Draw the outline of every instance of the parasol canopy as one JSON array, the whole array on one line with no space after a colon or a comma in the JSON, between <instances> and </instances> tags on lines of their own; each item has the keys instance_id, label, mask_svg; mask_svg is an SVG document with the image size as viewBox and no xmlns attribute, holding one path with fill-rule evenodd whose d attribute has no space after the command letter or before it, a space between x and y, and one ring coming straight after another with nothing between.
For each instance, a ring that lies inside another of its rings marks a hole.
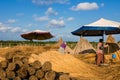
<instances>
[{"instance_id":1,"label":"parasol canopy","mask_svg":"<svg viewBox=\"0 0 120 80\"><path fill-rule=\"evenodd\" d=\"M22 38L29 40L44 40L49 39L54 37L50 32L41 30L36 30L22 34L21 35Z\"/></svg>"},{"instance_id":2,"label":"parasol canopy","mask_svg":"<svg viewBox=\"0 0 120 80\"><path fill-rule=\"evenodd\" d=\"M102 18L94 22L87 25L85 25L76 30L72 32L73 35L84 36L103 36L105 33L106 35L113 34L120 34L120 23L118 22L113 21Z\"/></svg>"}]
</instances>

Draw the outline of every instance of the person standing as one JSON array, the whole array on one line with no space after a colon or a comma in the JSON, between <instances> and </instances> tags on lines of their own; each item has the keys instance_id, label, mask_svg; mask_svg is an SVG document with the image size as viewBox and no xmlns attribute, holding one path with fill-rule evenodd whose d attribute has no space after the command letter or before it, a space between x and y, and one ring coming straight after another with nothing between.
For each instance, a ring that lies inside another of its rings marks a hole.
<instances>
[{"instance_id":1,"label":"person standing","mask_svg":"<svg viewBox=\"0 0 120 80\"><path fill-rule=\"evenodd\" d=\"M67 42L64 42L60 45L59 52L64 53L65 53L66 43Z\"/></svg>"},{"instance_id":2,"label":"person standing","mask_svg":"<svg viewBox=\"0 0 120 80\"><path fill-rule=\"evenodd\" d=\"M104 53L104 48L107 47L108 47L108 45L104 45L103 40L104 39L99 39L99 41L97 45L96 60L96 63L99 67L100 63L104 63L105 62Z\"/></svg>"}]
</instances>

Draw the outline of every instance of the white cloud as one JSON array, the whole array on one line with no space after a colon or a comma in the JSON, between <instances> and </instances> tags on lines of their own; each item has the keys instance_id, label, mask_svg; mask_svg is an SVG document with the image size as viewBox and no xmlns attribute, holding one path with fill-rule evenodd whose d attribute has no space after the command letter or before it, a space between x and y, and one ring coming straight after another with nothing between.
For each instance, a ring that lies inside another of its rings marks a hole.
<instances>
[{"instance_id":1,"label":"white cloud","mask_svg":"<svg viewBox=\"0 0 120 80\"><path fill-rule=\"evenodd\" d=\"M5 32L9 30L10 29L12 28L10 27L9 27L4 24L0 22L0 30L1 32Z\"/></svg>"},{"instance_id":2,"label":"white cloud","mask_svg":"<svg viewBox=\"0 0 120 80\"><path fill-rule=\"evenodd\" d=\"M49 7L47 11L46 10L45 14L50 15L57 15L59 13L55 11L54 12L53 8Z\"/></svg>"},{"instance_id":3,"label":"white cloud","mask_svg":"<svg viewBox=\"0 0 120 80\"><path fill-rule=\"evenodd\" d=\"M60 20L63 20L65 18L63 17L59 17Z\"/></svg>"},{"instance_id":4,"label":"white cloud","mask_svg":"<svg viewBox=\"0 0 120 80\"><path fill-rule=\"evenodd\" d=\"M36 21L40 21L40 22L44 21L48 21L49 20L48 16L45 16L39 17L35 15L33 17Z\"/></svg>"},{"instance_id":5,"label":"white cloud","mask_svg":"<svg viewBox=\"0 0 120 80\"><path fill-rule=\"evenodd\" d=\"M26 25L29 27L37 26L37 24L30 23Z\"/></svg>"},{"instance_id":6,"label":"white cloud","mask_svg":"<svg viewBox=\"0 0 120 80\"><path fill-rule=\"evenodd\" d=\"M71 21L75 20L74 19L74 17L70 17L66 20Z\"/></svg>"},{"instance_id":7,"label":"white cloud","mask_svg":"<svg viewBox=\"0 0 120 80\"><path fill-rule=\"evenodd\" d=\"M54 19L50 21L48 25L50 27L60 27L58 28L62 27L65 27L65 23L64 20L56 20Z\"/></svg>"},{"instance_id":8,"label":"white cloud","mask_svg":"<svg viewBox=\"0 0 120 80\"><path fill-rule=\"evenodd\" d=\"M18 20L13 19L8 19L7 23L14 23Z\"/></svg>"},{"instance_id":9,"label":"white cloud","mask_svg":"<svg viewBox=\"0 0 120 80\"><path fill-rule=\"evenodd\" d=\"M26 32L27 30L26 29L22 29L19 27L14 27L16 28L12 28L11 31L11 32L16 33L21 32L19 33L23 32Z\"/></svg>"},{"instance_id":10,"label":"white cloud","mask_svg":"<svg viewBox=\"0 0 120 80\"><path fill-rule=\"evenodd\" d=\"M85 2L83 3L79 3L78 5L74 6L72 6L71 10L77 11L82 10L95 10L99 8L100 7L96 4L98 3L92 2L93 3Z\"/></svg>"},{"instance_id":11,"label":"white cloud","mask_svg":"<svg viewBox=\"0 0 120 80\"><path fill-rule=\"evenodd\" d=\"M17 33L15 32L21 32L21 28L20 27L16 27L12 29L11 28L11 32Z\"/></svg>"},{"instance_id":12,"label":"white cloud","mask_svg":"<svg viewBox=\"0 0 120 80\"><path fill-rule=\"evenodd\" d=\"M33 3L40 6L45 5L49 5L55 3L64 4L69 3L69 0L32 0L32 4Z\"/></svg>"},{"instance_id":13,"label":"white cloud","mask_svg":"<svg viewBox=\"0 0 120 80\"><path fill-rule=\"evenodd\" d=\"M4 24L0 22L0 32L11 32L15 33L20 32L26 32L28 30L26 29L22 29L19 27L11 27L8 25Z\"/></svg>"}]
</instances>

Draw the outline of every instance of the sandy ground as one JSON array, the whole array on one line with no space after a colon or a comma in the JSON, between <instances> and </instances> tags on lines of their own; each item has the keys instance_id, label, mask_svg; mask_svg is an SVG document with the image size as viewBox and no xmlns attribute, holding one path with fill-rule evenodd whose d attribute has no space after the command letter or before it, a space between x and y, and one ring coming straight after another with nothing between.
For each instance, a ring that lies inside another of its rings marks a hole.
<instances>
[{"instance_id":1,"label":"sandy ground","mask_svg":"<svg viewBox=\"0 0 120 80\"><path fill-rule=\"evenodd\" d=\"M30 63L36 60L42 61L40 62L43 63L46 61L50 61L52 64L52 69L58 72L62 72L70 74L71 77L76 77L77 79L78 80L120 80L120 63L119 61L115 62L109 63L109 65L105 66L99 66L99 67L95 65L95 60L94 62L95 56L95 54L81 54L77 55L69 54L62 54L60 53L55 49L48 46L44 47L38 46L40 47L23 46L16 46L18 47L6 48L0 48L0 61L1 61L5 59L6 53L11 53L22 54L29 57L29 61Z\"/></svg>"}]
</instances>

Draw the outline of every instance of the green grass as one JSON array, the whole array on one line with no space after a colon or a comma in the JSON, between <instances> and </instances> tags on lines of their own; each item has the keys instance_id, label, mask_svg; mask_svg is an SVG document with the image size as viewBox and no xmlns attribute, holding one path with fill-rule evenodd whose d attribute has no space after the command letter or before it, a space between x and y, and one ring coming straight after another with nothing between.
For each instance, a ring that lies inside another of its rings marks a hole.
<instances>
[{"instance_id":1,"label":"green grass","mask_svg":"<svg viewBox=\"0 0 120 80\"><path fill-rule=\"evenodd\" d=\"M41 41L0 41L0 47L11 47L15 46L24 45L37 46L47 46L45 45L49 46L53 45L58 42L56 41L45 41L47 42ZM67 44L71 49L72 47L72 49L76 46L77 42L72 42L68 41ZM97 47L97 43L99 42L90 42L95 49ZM118 44L120 42L119 40Z\"/></svg>"}]
</instances>

